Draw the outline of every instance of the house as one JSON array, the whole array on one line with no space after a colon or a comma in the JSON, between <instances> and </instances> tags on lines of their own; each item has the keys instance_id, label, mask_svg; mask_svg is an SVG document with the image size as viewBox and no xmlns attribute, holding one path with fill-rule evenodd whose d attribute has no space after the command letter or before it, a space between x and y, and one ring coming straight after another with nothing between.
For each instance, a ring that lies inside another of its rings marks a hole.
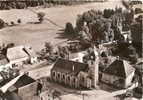
<instances>
[{"instance_id":1,"label":"house","mask_svg":"<svg viewBox=\"0 0 143 100\"><path fill-rule=\"evenodd\" d=\"M29 63L33 64L33 63L37 62L37 58L36 54L32 49L31 47L25 46L15 46L17 47L8 48L7 53L7 57L9 61L10 64L12 64L12 66L21 66L25 63Z\"/></svg>"},{"instance_id":2,"label":"house","mask_svg":"<svg viewBox=\"0 0 143 100\"><path fill-rule=\"evenodd\" d=\"M102 75L102 82L106 83L119 88L126 88L132 84L132 81L135 73L135 69L126 61L124 60L118 59L116 60L112 63L105 69Z\"/></svg>"},{"instance_id":3,"label":"house","mask_svg":"<svg viewBox=\"0 0 143 100\"><path fill-rule=\"evenodd\" d=\"M8 90L3 96L3 100L32 100L33 96L35 95L37 91L36 92L37 88L37 82L33 79L30 77L26 75L23 75L15 84L11 86ZM9 83L9 80L6 80L2 82L1 81L0 86L1 86L5 85L8 81Z\"/></svg>"},{"instance_id":4,"label":"house","mask_svg":"<svg viewBox=\"0 0 143 100\"><path fill-rule=\"evenodd\" d=\"M35 80L27 75L23 75L13 86L17 89L15 91L22 99L23 100L32 100L33 96L35 96L35 95L37 92L37 84L36 80ZM10 92L10 89L9 90Z\"/></svg>"},{"instance_id":5,"label":"house","mask_svg":"<svg viewBox=\"0 0 143 100\"><path fill-rule=\"evenodd\" d=\"M7 57L9 61L10 64L11 62L12 66L22 66L24 62L25 63L28 62L29 58L28 54L24 51L24 46L15 46L17 47L8 48L7 51Z\"/></svg>"},{"instance_id":6,"label":"house","mask_svg":"<svg viewBox=\"0 0 143 100\"><path fill-rule=\"evenodd\" d=\"M82 63L69 60L63 59L58 59L54 65L51 71L51 79L56 82L60 83L73 88L82 88L80 87L87 88L91 88L92 85L91 82L92 81L91 78L88 73L89 69L89 68L88 64L86 64Z\"/></svg>"}]
</instances>

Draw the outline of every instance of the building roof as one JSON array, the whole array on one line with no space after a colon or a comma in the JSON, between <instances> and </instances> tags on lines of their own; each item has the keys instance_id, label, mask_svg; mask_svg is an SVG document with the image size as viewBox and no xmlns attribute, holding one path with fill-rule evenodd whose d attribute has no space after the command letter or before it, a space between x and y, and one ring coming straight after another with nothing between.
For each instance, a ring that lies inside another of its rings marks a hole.
<instances>
[{"instance_id":1,"label":"building roof","mask_svg":"<svg viewBox=\"0 0 143 100\"><path fill-rule=\"evenodd\" d=\"M24 46L15 46L17 47L8 48L7 53L7 57L10 61L23 58L28 57L28 55L24 50Z\"/></svg>"},{"instance_id":2,"label":"building roof","mask_svg":"<svg viewBox=\"0 0 143 100\"><path fill-rule=\"evenodd\" d=\"M5 98L7 99L5 100L22 100L21 97L19 97L17 93L13 92L19 88L23 87L34 82L37 82L35 80L30 77L26 75L23 75L14 85L9 88L7 92L2 96ZM12 80L10 79L9 79L2 81L0 84L0 86L3 86L10 81Z\"/></svg>"},{"instance_id":3,"label":"building roof","mask_svg":"<svg viewBox=\"0 0 143 100\"><path fill-rule=\"evenodd\" d=\"M104 70L104 73L108 73L109 74L118 76L124 78L128 77L134 70L135 72L135 70L127 61L123 60L115 60L114 62L109 65L109 67Z\"/></svg>"},{"instance_id":4,"label":"building roof","mask_svg":"<svg viewBox=\"0 0 143 100\"><path fill-rule=\"evenodd\" d=\"M23 75L14 85L16 88L20 88L32 83L37 82L35 80L27 75Z\"/></svg>"},{"instance_id":5,"label":"building roof","mask_svg":"<svg viewBox=\"0 0 143 100\"><path fill-rule=\"evenodd\" d=\"M1 59L0 62L0 66L3 65L4 65L8 64L8 60L5 58L3 59Z\"/></svg>"},{"instance_id":6,"label":"building roof","mask_svg":"<svg viewBox=\"0 0 143 100\"><path fill-rule=\"evenodd\" d=\"M27 46L26 45L24 49L28 55L32 57L36 57L36 54L31 47Z\"/></svg>"},{"instance_id":7,"label":"building roof","mask_svg":"<svg viewBox=\"0 0 143 100\"><path fill-rule=\"evenodd\" d=\"M78 74L80 71L87 72L89 68L88 65L89 64L86 64L78 62L68 60L64 59L58 59L53 68L51 69L54 70L59 71L65 73L74 75L78 75Z\"/></svg>"}]
</instances>

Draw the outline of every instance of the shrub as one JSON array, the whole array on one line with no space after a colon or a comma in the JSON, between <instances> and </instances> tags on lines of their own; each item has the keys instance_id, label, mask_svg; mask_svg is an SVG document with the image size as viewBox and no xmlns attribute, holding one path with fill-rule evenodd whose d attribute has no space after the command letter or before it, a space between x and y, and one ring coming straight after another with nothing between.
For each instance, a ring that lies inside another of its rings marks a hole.
<instances>
[{"instance_id":1,"label":"shrub","mask_svg":"<svg viewBox=\"0 0 143 100\"><path fill-rule=\"evenodd\" d=\"M46 53L50 53L50 55L53 51L53 45L49 42L45 42L45 47Z\"/></svg>"},{"instance_id":2,"label":"shrub","mask_svg":"<svg viewBox=\"0 0 143 100\"><path fill-rule=\"evenodd\" d=\"M67 23L66 24L65 33L68 34L74 34L75 33L74 30L73 25L69 22Z\"/></svg>"},{"instance_id":3,"label":"shrub","mask_svg":"<svg viewBox=\"0 0 143 100\"><path fill-rule=\"evenodd\" d=\"M105 17L103 18L109 18L114 14L114 10L112 9L105 9L104 12L103 16Z\"/></svg>"},{"instance_id":4,"label":"shrub","mask_svg":"<svg viewBox=\"0 0 143 100\"><path fill-rule=\"evenodd\" d=\"M21 23L21 19L18 19L17 22L18 23L20 24Z\"/></svg>"},{"instance_id":5,"label":"shrub","mask_svg":"<svg viewBox=\"0 0 143 100\"><path fill-rule=\"evenodd\" d=\"M11 25L15 25L16 24L12 21L11 20Z\"/></svg>"},{"instance_id":6,"label":"shrub","mask_svg":"<svg viewBox=\"0 0 143 100\"><path fill-rule=\"evenodd\" d=\"M39 17L39 22L42 23L44 19L45 13L44 12L40 12L38 13L37 14L38 19Z\"/></svg>"},{"instance_id":7,"label":"shrub","mask_svg":"<svg viewBox=\"0 0 143 100\"><path fill-rule=\"evenodd\" d=\"M17 10L18 9L22 9L26 8L26 4L21 2L18 2L16 5Z\"/></svg>"},{"instance_id":8,"label":"shrub","mask_svg":"<svg viewBox=\"0 0 143 100\"><path fill-rule=\"evenodd\" d=\"M13 43L9 43L8 45L7 43L7 48L11 48L15 46L15 44Z\"/></svg>"},{"instance_id":9,"label":"shrub","mask_svg":"<svg viewBox=\"0 0 143 100\"><path fill-rule=\"evenodd\" d=\"M5 22L1 19L0 20L0 29L4 27L5 26Z\"/></svg>"},{"instance_id":10,"label":"shrub","mask_svg":"<svg viewBox=\"0 0 143 100\"><path fill-rule=\"evenodd\" d=\"M16 3L14 2L13 2L9 3L9 5L10 7L15 9L16 7Z\"/></svg>"}]
</instances>

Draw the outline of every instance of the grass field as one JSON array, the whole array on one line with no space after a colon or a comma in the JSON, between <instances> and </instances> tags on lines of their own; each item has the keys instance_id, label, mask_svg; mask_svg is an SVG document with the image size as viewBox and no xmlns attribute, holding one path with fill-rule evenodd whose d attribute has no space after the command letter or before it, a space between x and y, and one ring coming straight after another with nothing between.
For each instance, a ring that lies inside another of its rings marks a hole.
<instances>
[{"instance_id":1,"label":"grass field","mask_svg":"<svg viewBox=\"0 0 143 100\"><path fill-rule=\"evenodd\" d=\"M44 45L44 42L49 41L53 43L54 44L58 43L62 41L64 41L67 39L60 38L60 34L57 33L62 33L61 28L58 27L53 25L47 21L45 21L41 24L29 24L32 22L37 22L37 17L34 13L27 9L17 10L18 9L13 9L11 10L6 10L0 11L0 18L9 23L11 22L9 21L14 21L16 24L17 19L21 18L22 22L22 24L20 25L5 28L0 30L0 43L7 43L12 42L16 44L17 45L30 45L37 51L41 49ZM34 8L30 8L38 12L41 11L46 13L46 18L50 18L51 20L64 27L67 22L70 22L74 24L75 25L77 14L80 14L87 10L94 9L102 10L106 8L108 8L123 7L120 1L112 1L114 0L107 2L103 3L99 2L95 3L89 3L81 5L69 6L60 6L49 8L44 9L42 8L38 9Z\"/></svg>"}]
</instances>

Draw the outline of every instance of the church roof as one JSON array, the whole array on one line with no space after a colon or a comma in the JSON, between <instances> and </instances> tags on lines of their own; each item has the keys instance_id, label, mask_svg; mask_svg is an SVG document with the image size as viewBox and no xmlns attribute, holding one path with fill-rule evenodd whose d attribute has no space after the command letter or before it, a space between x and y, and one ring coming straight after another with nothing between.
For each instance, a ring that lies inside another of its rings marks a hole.
<instances>
[{"instance_id":1,"label":"church roof","mask_svg":"<svg viewBox=\"0 0 143 100\"><path fill-rule=\"evenodd\" d=\"M86 64L82 63L69 60L63 59L58 59L53 68L51 69L54 70L65 73L74 75L78 75L78 74L80 71L87 72L89 68L88 65L89 64Z\"/></svg>"}]
</instances>

